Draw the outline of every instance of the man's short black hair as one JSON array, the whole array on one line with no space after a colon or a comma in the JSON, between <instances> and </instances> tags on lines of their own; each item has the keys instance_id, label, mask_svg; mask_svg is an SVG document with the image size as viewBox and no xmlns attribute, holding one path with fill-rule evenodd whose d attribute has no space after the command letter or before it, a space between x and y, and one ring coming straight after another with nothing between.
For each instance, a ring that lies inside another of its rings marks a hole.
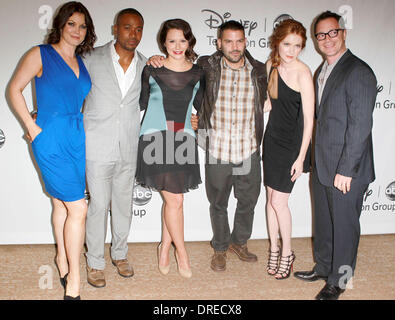
<instances>
[{"instance_id":1,"label":"man's short black hair","mask_svg":"<svg viewBox=\"0 0 395 320\"><path fill-rule=\"evenodd\" d=\"M144 24L144 19L141 13L135 9L133 8L127 8L122 10L117 14L116 19L116 25L118 25L121 17L122 16L126 14L130 14L139 16Z\"/></svg>"},{"instance_id":2,"label":"man's short black hair","mask_svg":"<svg viewBox=\"0 0 395 320\"><path fill-rule=\"evenodd\" d=\"M218 39L222 39L222 35L225 30L241 30L245 36L245 29L241 23L234 20L230 20L226 22L220 25L220 26L218 29Z\"/></svg>"},{"instance_id":3,"label":"man's short black hair","mask_svg":"<svg viewBox=\"0 0 395 320\"><path fill-rule=\"evenodd\" d=\"M317 25L319 22L328 18L334 18L339 24L342 29L344 26L344 22L341 16L335 13L328 10L322 13L318 16L317 17L314 23L314 32L315 34Z\"/></svg>"}]
</instances>

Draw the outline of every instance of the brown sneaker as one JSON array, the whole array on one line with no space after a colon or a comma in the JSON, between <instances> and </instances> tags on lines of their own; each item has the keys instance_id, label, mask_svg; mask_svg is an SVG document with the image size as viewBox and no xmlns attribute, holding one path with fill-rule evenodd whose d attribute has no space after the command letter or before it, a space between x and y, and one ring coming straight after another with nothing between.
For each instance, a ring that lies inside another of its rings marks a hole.
<instances>
[{"instance_id":1,"label":"brown sneaker","mask_svg":"<svg viewBox=\"0 0 395 320\"><path fill-rule=\"evenodd\" d=\"M212 270L217 272L220 271L225 271L226 267L226 251L214 251L214 255L212 257L211 264L211 268Z\"/></svg>"},{"instance_id":2,"label":"brown sneaker","mask_svg":"<svg viewBox=\"0 0 395 320\"><path fill-rule=\"evenodd\" d=\"M131 277L134 275L134 271L132 267L129 263L127 259L124 259L120 260L112 260L112 264L117 267L118 273L123 277L127 277L125 278Z\"/></svg>"},{"instance_id":3,"label":"brown sneaker","mask_svg":"<svg viewBox=\"0 0 395 320\"><path fill-rule=\"evenodd\" d=\"M241 245L231 244L229 247L229 249L235 253L239 258L240 260L248 262L255 262L258 260L256 255L252 253L249 252L246 243L245 245Z\"/></svg>"},{"instance_id":4,"label":"brown sneaker","mask_svg":"<svg viewBox=\"0 0 395 320\"><path fill-rule=\"evenodd\" d=\"M101 288L106 286L106 283L103 270L101 270L90 268L87 264L87 280L89 284L97 288Z\"/></svg>"}]
</instances>

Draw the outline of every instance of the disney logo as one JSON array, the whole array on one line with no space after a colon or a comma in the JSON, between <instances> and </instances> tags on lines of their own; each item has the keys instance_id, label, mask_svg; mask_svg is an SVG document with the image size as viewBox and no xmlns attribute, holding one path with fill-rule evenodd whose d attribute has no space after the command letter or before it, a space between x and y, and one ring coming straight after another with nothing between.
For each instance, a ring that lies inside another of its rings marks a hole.
<instances>
[{"instance_id":1,"label":"disney logo","mask_svg":"<svg viewBox=\"0 0 395 320\"><path fill-rule=\"evenodd\" d=\"M225 22L232 16L230 12L225 12L222 16L221 14L209 9L204 9L200 12L207 12L209 15L208 19L204 20L204 22L210 29L214 29L219 27L219 26ZM250 36L252 31L256 29L258 25L257 21L239 19L238 22L240 22L243 26L246 31L247 29L247 35Z\"/></svg>"},{"instance_id":2,"label":"disney logo","mask_svg":"<svg viewBox=\"0 0 395 320\"><path fill-rule=\"evenodd\" d=\"M373 190L372 189L368 189L368 191L367 189L364 195L364 201L366 201L368 197L372 195L373 194Z\"/></svg>"}]
</instances>

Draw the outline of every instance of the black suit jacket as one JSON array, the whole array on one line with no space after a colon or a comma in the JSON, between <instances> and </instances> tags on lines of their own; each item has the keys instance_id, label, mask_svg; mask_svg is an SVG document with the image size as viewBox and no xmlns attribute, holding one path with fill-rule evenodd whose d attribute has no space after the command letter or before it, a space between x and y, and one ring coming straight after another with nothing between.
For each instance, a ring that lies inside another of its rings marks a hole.
<instances>
[{"instance_id":1,"label":"black suit jacket","mask_svg":"<svg viewBox=\"0 0 395 320\"><path fill-rule=\"evenodd\" d=\"M367 64L347 50L335 66L327 80L320 103L316 100L316 119L315 152L314 157L316 170L320 183L327 186L333 186L334 178L337 173L350 177L362 183L370 184L375 178L373 157L372 136L371 132L373 123L372 114L374 109L377 92L376 86L377 82L374 73ZM315 82L316 90L316 97L318 97L318 86L317 79L322 67L316 72Z\"/></svg>"}]
</instances>

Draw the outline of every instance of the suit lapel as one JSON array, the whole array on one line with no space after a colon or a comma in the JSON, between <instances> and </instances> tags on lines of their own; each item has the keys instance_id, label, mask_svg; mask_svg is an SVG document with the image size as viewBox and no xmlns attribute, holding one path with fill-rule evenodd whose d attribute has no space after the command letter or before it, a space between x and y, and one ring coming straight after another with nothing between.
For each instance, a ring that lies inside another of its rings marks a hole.
<instances>
[{"instance_id":1,"label":"suit lapel","mask_svg":"<svg viewBox=\"0 0 395 320\"><path fill-rule=\"evenodd\" d=\"M343 73L342 71L344 63L351 54L352 53L348 50L347 50L338 62L332 71L326 82L322 95L319 108L318 107L319 111L323 108L320 107L323 105L330 94L332 90L332 89L337 82L337 80Z\"/></svg>"},{"instance_id":2,"label":"suit lapel","mask_svg":"<svg viewBox=\"0 0 395 320\"><path fill-rule=\"evenodd\" d=\"M139 53L137 51L135 52L135 56L134 58L138 57L138 60L136 64L136 73L135 77L124 98L125 98L133 91L135 87L140 81L142 70L143 69L145 65L143 62L143 60Z\"/></svg>"},{"instance_id":3,"label":"suit lapel","mask_svg":"<svg viewBox=\"0 0 395 320\"><path fill-rule=\"evenodd\" d=\"M315 86L315 97L316 97L315 102L316 118L318 115L318 113L320 105L318 101L319 101L318 96L319 98L319 88L318 79L322 69L323 64L323 62L317 70L315 74L314 84Z\"/></svg>"},{"instance_id":4,"label":"suit lapel","mask_svg":"<svg viewBox=\"0 0 395 320\"><path fill-rule=\"evenodd\" d=\"M115 71L112 56L111 52L112 40L110 43L109 42L105 51L106 58L107 62L105 64L112 79L117 89L118 94L121 96L122 96L117 77Z\"/></svg>"}]
</instances>

